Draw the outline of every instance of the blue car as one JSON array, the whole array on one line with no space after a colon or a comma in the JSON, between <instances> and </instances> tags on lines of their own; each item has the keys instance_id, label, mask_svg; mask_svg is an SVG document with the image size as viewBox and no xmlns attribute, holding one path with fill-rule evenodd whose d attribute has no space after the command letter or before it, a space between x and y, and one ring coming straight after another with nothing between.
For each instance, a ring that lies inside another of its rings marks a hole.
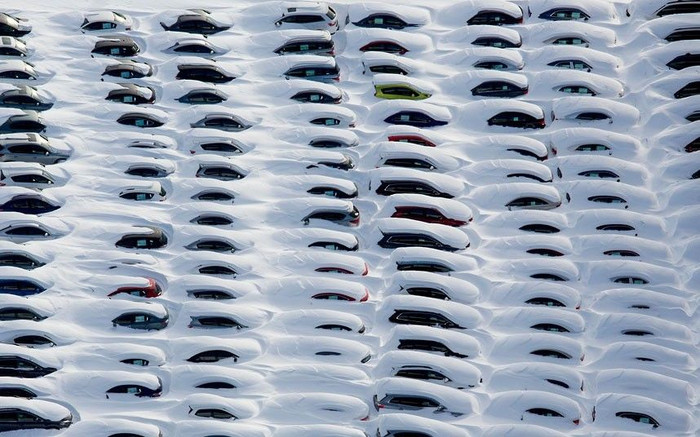
<instances>
[{"instance_id":1,"label":"blue car","mask_svg":"<svg viewBox=\"0 0 700 437\"><path fill-rule=\"evenodd\" d=\"M28 296L41 293L46 290L44 287L32 281L24 279L0 279L0 294L9 294L19 296Z\"/></svg>"}]
</instances>

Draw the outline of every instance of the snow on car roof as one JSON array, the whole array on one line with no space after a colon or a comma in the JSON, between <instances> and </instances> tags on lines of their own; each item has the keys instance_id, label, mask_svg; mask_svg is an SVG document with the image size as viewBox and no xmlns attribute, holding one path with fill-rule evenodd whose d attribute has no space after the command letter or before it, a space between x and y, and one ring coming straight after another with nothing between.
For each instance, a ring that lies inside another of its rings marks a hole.
<instances>
[{"instance_id":1,"label":"snow on car roof","mask_svg":"<svg viewBox=\"0 0 700 437\"><path fill-rule=\"evenodd\" d=\"M479 85L487 81L506 81L514 84L519 87L523 88L528 87L528 78L525 74L506 71L493 70L483 69L476 69L467 71L454 75L448 79L451 85L458 86L462 89L466 90L470 90ZM543 74L541 72L537 74Z\"/></svg>"},{"instance_id":2,"label":"snow on car roof","mask_svg":"<svg viewBox=\"0 0 700 437\"><path fill-rule=\"evenodd\" d=\"M402 56L413 57L419 57L421 53L427 52L434 49L433 41L429 36L418 33L411 33L380 28L364 29L354 28L345 30L345 34L347 38L347 47L349 51L355 51L369 43L379 41L393 42L409 50Z\"/></svg>"},{"instance_id":3,"label":"snow on car roof","mask_svg":"<svg viewBox=\"0 0 700 437\"><path fill-rule=\"evenodd\" d=\"M590 307L613 312L620 311L634 305L644 305L649 307L648 314L653 315L668 314L673 313L682 320L686 319L694 312L695 304L691 304L684 293L676 291L680 296L671 295L669 290L663 292L631 287L629 288L616 288L604 290L598 293Z\"/></svg>"},{"instance_id":4,"label":"snow on car roof","mask_svg":"<svg viewBox=\"0 0 700 437\"><path fill-rule=\"evenodd\" d=\"M429 23L430 19L430 11L424 8L394 4L389 5L385 3L372 2L362 3L352 3L348 6L347 11L350 22L355 22L374 14L387 14L395 16L410 24L424 25Z\"/></svg>"},{"instance_id":5,"label":"snow on car roof","mask_svg":"<svg viewBox=\"0 0 700 437\"><path fill-rule=\"evenodd\" d=\"M511 334L507 337L497 338L490 355L491 359L497 362L515 363L526 358L531 361L542 362L567 363L564 359L552 357L540 357L530 353L537 350L552 350L564 353L571 356L571 359L578 363L584 355L584 349L580 342L576 340L556 334L546 333L532 333L528 334Z\"/></svg>"},{"instance_id":6,"label":"snow on car roof","mask_svg":"<svg viewBox=\"0 0 700 437\"><path fill-rule=\"evenodd\" d=\"M514 44L521 44L521 37L519 31L505 27L489 25L473 25L461 27L455 30L448 32L440 38L439 45L443 47L449 47L462 48L464 45L472 43L478 38L499 38L504 39Z\"/></svg>"},{"instance_id":7,"label":"snow on car roof","mask_svg":"<svg viewBox=\"0 0 700 437\"><path fill-rule=\"evenodd\" d=\"M35 414L47 420L55 421L59 421L71 415L71 411L58 403L36 399L25 399L13 397L0 397L0 409L20 408L21 409Z\"/></svg>"},{"instance_id":8,"label":"snow on car roof","mask_svg":"<svg viewBox=\"0 0 700 437\"><path fill-rule=\"evenodd\" d=\"M474 16L477 12L486 11L501 12L516 17L522 17L523 13L522 9L516 4L510 1L498 0L467 0L449 4L445 7L440 8L437 12L435 21L440 24L452 27L457 27L464 26L468 20Z\"/></svg>"},{"instance_id":9,"label":"snow on car roof","mask_svg":"<svg viewBox=\"0 0 700 437\"><path fill-rule=\"evenodd\" d=\"M635 412L649 415L659 422L659 427L666 432L678 433L683 432L689 432L696 424L696 419L684 410L648 397L628 394L612 393L599 395L596 400L596 421L603 426L613 426L621 420L627 420L616 417L617 412Z\"/></svg>"},{"instance_id":10,"label":"snow on car roof","mask_svg":"<svg viewBox=\"0 0 700 437\"><path fill-rule=\"evenodd\" d=\"M590 0L585 3L578 2L573 0L530 0L530 7L534 16L553 8L571 8L578 9L588 14L593 20L600 21L608 21L616 17L614 5L604 0Z\"/></svg>"},{"instance_id":11,"label":"snow on car roof","mask_svg":"<svg viewBox=\"0 0 700 437\"><path fill-rule=\"evenodd\" d=\"M413 339L420 340L437 341L446 345L455 352L466 355L471 358L481 355L481 345L479 341L464 331L447 330L434 327L414 325L394 325L391 330L391 335L388 340L381 344L385 350L395 350L401 340Z\"/></svg>"},{"instance_id":12,"label":"snow on car roof","mask_svg":"<svg viewBox=\"0 0 700 437\"><path fill-rule=\"evenodd\" d=\"M239 356L239 361L245 361L259 356L262 352L262 344L257 340L250 338L225 338L202 335L194 337L179 337L173 341L174 345L175 355L180 359L185 360L198 353L210 350L222 350L229 351ZM221 365L226 365L224 361Z\"/></svg>"},{"instance_id":13,"label":"snow on car roof","mask_svg":"<svg viewBox=\"0 0 700 437\"><path fill-rule=\"evenodd\" d=\"M446 276L437 276L433 273L429 272L413 271L400 271L393 275L391 284L387 289L398 293L405 289L415 287L436 287L447 292L452 300L463 303L473 303L478 299L480 291L477 286L463 279Z\"/></svg>"},{"instance_id":14,"label":"snow on car roof","mask_svg":"<svg viewBox=\"0 0 700 437\"><path fill-rule=\"evenodd\" d=\"M394 249L390 255L388 264L395 268L397 263L402 262L412 263L417 262L425 262L438 263L449 267L459 272L476 270L478 265L475 259L461 254L451 253L432 248L420 247L404 247L402 248Z\"/></svg>"},{"instance_id":15,"label":"snow on car roof","mask_svg":"<svg viewBox=\"0 0 700 437\"><path fill-rule=\"evenodd\" d=\"M575 288L559 283L539 281L526 281L522 282L508 282L497 284L494 288L493 293L494 297L497 302L525 302L530 299L538 297L550 297L558 300L570 308L578 308L581 302L581 298L579 293Z\"/></svg>"},{"instance_id":16,"label":"snow on car roof","mask_svg":"<svg viewBox=\"0 0 700 437\"><path fill-rule=\"evenodd\" d=\"M489 184L506 182L519 179L511 179L513 174L525 174L536 177L545 182L551 182L553 178L552 172L550 168L538 162L528 161L521 159L500 159L496 160L487 160L470 164L464 170L465 178L474 185L485 185Z\"/></svg>"},{"instance_id":17,"label":"snow on car roof","mask_svg":"<svg viewBox=\"0 0 700 437\"><path fill-rule=\"evenodd\" d=\"M507 425L497 425L486 428L482 437L564 437L569 435L552 429L530 424L511 424Z\"/></svg>"},{"instance_id":18,"label":"snow on car roof","mask_svg":"<svg viewBox=\"0 0 700 437\"><path fill-rule=\"evenodd\" d=\"M406 378L384 378L378 380L375 389L379 402L385 396L390 394L397 395L414 395L425 396L439 401L446 404L445 406L450 410L466 414L478 413L479 407L474 395L463 392L463 391L419 380L414 380Z\"/></svg>"},{"instance_id":19,"label":"snow on car roof","mask_svg":"<svg viewBox=\"0 0 700 437\"><path fill-rule=\"evenodd\" d=\"M107 430L112 431L117 431L127 433L136 433L144 437L159 437L161 430L157 425L128 419L101 416L96 418L85 418L71 425L71 433L75 433L79 435L99 435Z\"/></svg>"},{"instance_id":20,"label":"snow on car roof","mask_svg":"<svg viewBox=\"0 0 700 437\"><path fill-rule=\"evenodd\" d=\"M496 115L502 112L521 112L530 115L536 119L540 119L544 118L544 113L541 107L532 103L511 99L500 99L496 100L481 100L465 104L460 110L460 116L467 121L472 118L474 114L482 114L484 124L487 119Z\"/></svg>"},{"instance_id":21,"label":"snow on car roof","mask_svg":"<svg viewBox=\"0 0 700 437\"><path fill-rule=\"evenodd\" d=\"M612 117L614 123L618 123L632 125L636 123L640 120L640 113L638 109L631 105L599 97L583 96L569 96L553 100L553 113L557 119L573 118L578 114L585 112L594 112L601 111Z\"/></svg>"},{"instance_id":22,"label":"snow on car roof","mask_svg":"<svg viewBox=\"0 0 700 437\"><path fill-rule=\"evenodd\" d=\"M250 423L239 423L242 421L236 421L233 423L227 421L209 420L204 420L197 418L199 420L189 420L177 421L175 427L173 436L178 437L205 437L222 433L228 437L272 437L271 430L266 426Z\"/></svg>"},{"instance_id":23,"label":"snow on car roof","mask_svg":"<svg viewBox=\"0 0 700 437\"><path fill-rule=\"evenodd\" d=\"M581 38L593 45L593 48L599 49L603 49L614 46L617 41L617 34L613 30L583 22L573 21L547 21L531 25L530 29L531 35L535 35L539 43L551 44L555 39L571 37Z\"/></svg>"},{"instance_id":24,"label":"snow on car roof","mask_svg":"<svg viewBox=\"0 0 700 437\"><path fill-rule=\"evenodd\" d=\"M582 333L585 328L585 321L581 316L568 310L534 306L521 307L510 308L494 312L494 316L489 327L497 327L505 331L521 332L532 328L533 325L545 323L550 324L556 324L562 326L572 333Z\"/></svg>"},{"instance_id":25,"label":"snow on car roof","mask_svg":"<svg viewBox=\"0 0 700 437\"><path fill-rule=\"evenodd\" d=\"M405 57L401 57L390 53L380 52L373 52L371 51L362 53L361 58L361 62L366 69L364 74L373 74L369 71L369 67L388 64L391 65L398 66L410 73L417 71L423 70L426 68L425 63Z\"/></svg>"},{"instance_id":26,"label":"snow on car roof","mask_svg":"<svg viewBox=\"0 0 700 437\"><path fill-rule=\"evenodd\" d=\"M647 395L645 387L663 387L664 389L655 391L654 399L680 408L684 408L693 403L696 397L696 390L690 382L667 375L643 369L620 368L622 369L607 369L601 370L596 374L595 382L600 393L614 393L638 395Z\"/></svg>"},{"instance_id":27,"label":"snow on car roof","mask_svg":"<svg viewBox=\"0 0 700 437\"><path fill-rule=\"evenodd\" d=\"M526 390L532 389L537 390L551 384L548 379L559 381L569 385L572 390L579 390L584 383L584 375L577 369L564 366L548 362L527 362L523 363L516 363L497 368L491 376L489 384L496 391L505 391L510 390L514 387L521 387Z\"/></svg>"},{"instance_id":28,"label":"snow on car roof","mask_svg":"<svg viewBox=\"0 0 700 437\"><path fill-rule=\"evenodd\" d=\"M452 357L448 357L429 354L421 351L401 350L393 350L384 354L374 369L375 375L387 375L404 367L417 367L430 368L437 371L448 374L451 379L463 382L467 382L471 385L478 385L482 374L478 367L468 362L456 360Z\"/></svg>"},{"instance_id":29,"label":"snow on car roof","mask_svg":"<svg viewBox=\"0 0 700 437\"><path fill-rule=\"evenodd\" d=\"M205 393L190 394L182 400L180 408L186 411L190 410L190 414L196 409L221 408L235 415L239 419L247 419L256 416L259 412L259 408L257 402L249 399L238 399L228 398L217 395Z\"/></svg>"},{"instance_id":30,"label":"snow on car roof","mask_svg":"<svg viewBox=\"0 0 700 437\"><path fill-rule=\"evenodd\" d=\"M494 394L489 406L485 411L486 414L507 418L512 420L516 420L521 417L523 413L532 408L549 408L555 410L569 420L580 419L582 413L582 409L576 401L564 395L544 391L534 390L514 390Z\"/></svg>"},{"instance_id":31,"label":"snow on car roof","mask_svg":"<svg viewBox=\"0 0 700 437\"><path fill-rule=\"evenodd\" d=\"M538 183L524 182L514 182L510 183L493 184L475 188L470 192L469 197L478 203L483 204L489 203L493 207L500 208L512 201L522 197L537 197L553 203L557 203L561 202L561 194L557 189L551 186ZM497 198L500 205L492 205Z\"/></svg>"},{"instance_id":32,"label":"snow on car roof","mask_svg":"<svg viewBox=\"0 0 700 437\"><path fill-rule=\"evenodd\" d=\"M408 429L426 433L434 433L428 435L434 435L456 437L467 437L472 434L461 428L436 419L426 418L406 413L393 413L391 414L382 414L376 420L378 429L382 432Z\"/></svg>"},{"instance_id":33,"label":"snow on car roof","mask_svg":"<svg viewBox=\"0 0 700 437\"><path fill-rule=\"evenodd\" d=\"M435 311L443 314L455 323L467 329L474 329L480 326L483 322L483 318L478 311L470 306L453 302L443 301L435 299L426 299L422 296L402 295L385 296L381 305L383 313L389 318L396 310L425 311Z\"/></svg>"},{"instance_id":34,"label":"snow on car roof","mask_svg":"<svg viewBox=\"0 0 700 437\"><path fill-rule=\"evenodd\" d=\"M683 343L691 343L694 337L693 332L684 325L674 322L661 319L653 316L642 314L605 314L600 320L597 328L600 336L605 336L619 334L627 330L646 330L651 332L657 338L667 339Z\"/></svg>"},{"instance_id":35,"label":"snow on car roof","mask_svg":"<svg viewBox=\"0 0 700 437\"><path fill-rule=\"evenodd\" d=\"M462 202L451 199L435 198L430 197L419 194L406 193L390 195L386 200L383 209L390 213L392 208L404 206L418 206L428 208L436 209L445 215L451 218L460 219L467 221L472 217L472 210Z\"/></svg>"},{"instance_id":36,"label":"snow on car roof","mask_svg":"<svg viewBox=\"0 0 700 437\"><path fill-rule=\"evenodd\" d=\"M442 64L450 65L451 64L461 67L471 67L480 62L494 61L511 63L518 70L525 66L521 52L518 50L505 50L501 48L493 47L469 47L462 50L456 51L443 56L442 59L438 58L438 61Z\"/></svg>"},{"instance_id":37,"label":"snow on car roof","mask_svg":"<svg viewBox=\"0 0 700 437\"><path fill-rule=\"evenodd\" d=\"M593 90L597 95L601 95L612 98L617 98L622 96L624 92L624 88L621 82L593 72L589 72L573 70L561 71L553 70L538 72L533 78L531 83L532 89L551 89L558 90L560 87L573 85L580 86L585 86Z\"/></svg>"},{"instance_id":38,"label":"snow on car roof","mask_svg":"<svg viewBox=\"0 0 700 437\"><path fill-rule=\"evenodd\" d=\"M451 227L438 224L425 223L410 219L396 218L380 218L375 220L376 225L382 234L395 233L418 233L430 235L438 239L442 242L458 249L463 249L468 245L469 240L466 234L462 231Z\"/></svg>"},{"instance_id":39,"label":"snow on car roof","mask_svg":"<svg viewBox=\"0 0 700 437\"><path fill-rule=\"evenodd\" d=\"M372 180L371 189L375 190L380 186L381 181L404 180L408 180L418 182L426 182L438 189L446 192L456 197L461 195L465 188L463 182L455 178L442 174L430 172L425 172L418 170L406 168L399 168L383 167L378 169L372 170L371 175Z\"/></svg>"},{"instance_id":40,"label":"snow on car roof","mask_svg":"<svg viewBox=\"0 0 700 437\"><path fill-rule=\"evenodd\" d=\"M299 309L286 311L275 316L270 323L278 323L282 325L287 325L291 327L307 324L311 325L334 324L348 324L356 328L360 328L363 324L362 319L355 315L343 311L327 309ZM329 255L327 252L323 255Z\"/></svg>"},{"instance_id":41,"label":"snow on car roof","mask_svg":"<svg viewBox=\"0 0 700 437\"><path fill-rule=\"evenodd\" d=\"M366 435L362 430L340 425L326 424L316 424L314 425L291 425L276 427L273 434L274 437L304 437L322 435L325 437L365 437Z\"/></svg>"}]
</instances>

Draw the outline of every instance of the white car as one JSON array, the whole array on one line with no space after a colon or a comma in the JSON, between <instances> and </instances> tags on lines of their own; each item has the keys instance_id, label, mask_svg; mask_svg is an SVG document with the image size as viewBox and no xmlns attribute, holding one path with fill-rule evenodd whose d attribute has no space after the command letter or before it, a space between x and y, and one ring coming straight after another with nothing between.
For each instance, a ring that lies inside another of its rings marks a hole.
<instances>
[{"instance_id":1,"label":"white car","mask_svg":"<svg viewBox=\"0 0 700 437\"><path fill-rule=\"evenodd\" d=\"M283 12L281 17L275 22L275 26L283 28L298 29L326 30L333 34L339 29L337 15L334 9L324 2L288 2L283 4Z\"/></svg>"}]
</instances>

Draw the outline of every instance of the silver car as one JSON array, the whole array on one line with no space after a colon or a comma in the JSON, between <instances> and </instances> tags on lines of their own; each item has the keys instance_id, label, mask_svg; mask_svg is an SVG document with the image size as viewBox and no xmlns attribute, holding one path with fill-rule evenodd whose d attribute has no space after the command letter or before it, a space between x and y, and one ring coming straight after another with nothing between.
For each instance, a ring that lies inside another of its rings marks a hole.
<instances>
[{"instance_id":1,"label":"silver car","mask_svg":"<svg viewBox=\"0 0 700 437\"><path fill-rule=\"evenodd\" d=\"M66 161L70 157L70 153L58 149L50 145L47 137L36 133L17 133L19 134L0 135L0 162L33 162L47 165L54 164Z\"/></svg>"}]
</instances>

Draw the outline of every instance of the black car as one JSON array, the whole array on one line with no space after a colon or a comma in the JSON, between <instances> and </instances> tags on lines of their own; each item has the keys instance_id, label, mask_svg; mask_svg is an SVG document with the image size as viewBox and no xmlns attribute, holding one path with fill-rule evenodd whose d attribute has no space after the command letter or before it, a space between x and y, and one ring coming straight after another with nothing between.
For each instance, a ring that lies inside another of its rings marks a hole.
<instances>
[{"instance_id":1,"label":"black car","mask_svg":"<svg viewBox=\"0 0 700 437\"><path fill-rule=\"evenodd\" d=\"M30 255L22 253L9 251L0 252L0 266L4 266L15 267L20 268L26 270L32 270L36 268L41 267L45 265L45 263L41 262L34 258Z\"/></svg>"},{"instance_id":2,"label":"black car","mask_svg":"<svg viewBox=\"0 0 700 437\"><path fill-rule=\"evenodd\" d=\"M556 21L578 21L576 20L588 21L590 18L590 16L581 10L576 8L554 8L540 14L538 18L547 20Z\"/></svg>"},{"instance_id":3,"label":"black car","mask_svg":"<svg viewBox=\"0 0 700 437\"><path fill-rule=\"evenodd\" d=\"M44 367L28 359L12 355L2 355L0 358L0 376L6 377L29 378L37 378L42 377L57 371L57 368L48 367Z\"/></svg>"},{"instance_id":4,"label":"black car","mask_svg":"<svg viewBox=\"0 0 700 437\"><path fill-rule=\"evenodd\" d=\"M132 126L143 128L153 128L162 126L164 123L164 121L152 115L141 113L134 112L124 114L117 119L117 123L125 125Z\"/></svg>"},{"instance_id":5,"label":"black car","mask_svg":"<svg viewBox=\"0 0 700 437\"><path fill-rule=\"evenodd\" d=\"M492 37L480 37L471 42L472 45L500 48L516 48L521 47L522 43L521 41L513 42L507 39L499 37Z\"/></svg>"},{"instance_id":6,"label":"black car","mask_svg":"<svg viewBox=\"0 0 700 437\"><path fill-rule=\"evenodd\" d=\"M448 193L440 191L440 190L425 182L409 180L394 180L386 181L382 180L380 185L375 192L380 195L389 196L395 194L413 193L417 194L421 194L432 197L453 198L454 196Z\"/></svg>"},{"instance_id":7,"label":"black car","mask_svg":"<svg viewBox=\"0 0 700 437\"><path fill-rule=\"evenodd\" d=\"M558 68L571 69L585 71L590 72L593 68L589 64L582 60L573 58L571 59L562 59L550 62L546 65Z\"/></svg>"},{"instance_id":8,"label":"black car","mask_svg":"<svg viewBox=\"0 0 700 437\"><path fill-rule=\"evenodd\" d=\"M528 86L522 87L507 81L486 81L473 88L471 91L473 96L500 97L518 97L528 93Z\"/></svg>"},{"instance_id":9,"label":"black car","mask_svg":"<svg viewBox=\"0 0 700 437\"><path fill-rule=\"evenodd\" d=\"M396 263L396 267L397 271L417 271L435 273L450 273L454 271L454 269L443 263L435 261L401 261Z\"/></svg>"},{"instance_id":10,"label":"black car","mask_svg":"<svg viewBox=\"0 0 700 437\"><path fill-rule=\"evenodd\" d=\"M140 53L140 49L137 43L132 38L124 36L119 36L121 37L105 39L97 42L91 52L91 53L96 54L119 57L133 57Z\"/></svg>"},{"instance_id":11,"label":"black car","mask_svg":"<svg viewBox=\"0 0 700 437\"><path fill-rule=\"evenodd\" d=\"M101 76L107 76L118 77L124 79L130 79L147 77L152 75L152 67L147 64L139 64L132 62L125 62L121 63L109 65L108 64Z\"/></svg>"},{"instance_id":12,"label":"black car","mask_svg":"<svg viewBox=\"0 0 700 437\"><path fill-rule=\"evenodd\" d=\"M547 126L546 125L544 118L539 119L532 116L532 115L514 111L506 111L495 115L486 121L490 127L492 125L530 129L541 129Z\"/></svg>"},{"instance_id":13,"label":"black car","mask_svg":"<svg viewBox=\"0 0 700 437\"><path fill-rule=\"evenodd\" d=\"M25 387L21 386L9 385L11 386L0 386L0 398L5 397L9 397L29 399L33 399L37 397L37 394L31 390Z\"/></svg>"},{"instance_id":14,"label":"black car","mask_svg":"<svg viewBox=\"0 0 700 437\"><path fill-rule=\"evenodd\" d=\"M165 31L176 31L194 34L209 35L215 34L229 29L231 26L223 26L217 23L212 19L207 11L201 10L193 10L194 14L186 14L180 15L172 25L168 25L163 22L159 22Z\"/></svg>"},{"instance_id":15,"label":"black car","mask_svg":"<svg viewBox=\"0 0 700 437\"><path fill-rule=\"evenodd\" d=\"M18 307L2 307L0 310L0 321L10 321L21 320L38 321L45 320L47 317L39 314L31 309Z\"/></svg>"},{"instance_id":16,"label":"black car","mask_svg":"<svg viewBox=\"0 0 700 437\"><path fill-rule=\"evenodd\" d=\"M189 250L198 251L209 251L223 253L235 253L238 249L234 245L227 241L222 239L214 238L201 238L190 244L184 247Z\"/></svg>"},{"instance_id":17,"label":"black car","mask_svg":"<svg viewBox=\"0 0 700 437\"><path fill-rule=\"evenodd\" d=\"M233 318L221 316L191 316L191 320L188 326L190 328L235 328L239 330L241 329L250 328L247 326L242 324Z\"/></svg>"},{"instance_id":18,"label":"black car","mask_svg":"<svg viewBox=\"0 0 700 437\"><path fill-rule=\"evenodd\" d=\"M53 103L44 101L40 97L35 88L27 86L20 86L15 89L6 91L0 94L0 107L13 108L38 111L44 111L53 107Z\"/></svg>"},{"instance_id":19,"label":"black car","mask_svg":"<svg viewBox=\"0 0 700 437\"><path fill-rule=\"evenodd\" d=\"M24 23L25 20L19 18L0 11L0 36L7 36L20 37L26 35L31 32L32 28L28 25Z\"/></svg>"},{"instance_id":20,"label":"black car","mask_svg":"<svg viewBox=\"0 0 700 437\"><path fill-rule=\"evenodd\" d=\"M106 98L109 101L130 104L151 104L155 102L156 96L155 90L151 87L146 87L133 84L118 84L122 87L109 92Z\"/></svg>"},{"instance_id":21,"label":"black car","mask_svg":"<svg viewBox=\"0 0 700 437\"><path fill-rule=\"evenodd\" d=\"M675 0L677 1L672 1L666 4L656 12L656 16L661 17L670 15L692 13L696 13L700 12L700 2L695 0Z\"/></svg>"},{"instance_id":22,"label":"black car","mask_svg":"<svg viewBox=\"0 0 700 437\"><path fill-rule=\"evenodd\" d=\"M355 244L354 246L350 247L338 242L330 241L315 241L317 242L310 243L307 247L318 247L330 250L339 251L357 251L359 248L359 244Z\"/></svg>"},{"instance_id":23,"label":"black car","mask_svg":"<svg viewBox=\"0 0 700 437\"><path fill-rule=\"evenodd\" d=\"M448 121L437 120L422 112L416 111L400 111L384 119L384 122L395 125L407 125L422 128L441 126L447 125Z\"/></svg>"},{"instance_id":24,"label":"black car","mask_svg":"<svg viewBox=\"0 0 700 437\"><path fill-rule=\"evenodd\" d=\"M298 78L327 83L328 82L338 81L340 78L340 70L337 65L331 66L320 65L318 66L311 65L309 66L302 66L289 69L283 75L286 79L293 78Z\"/></svg>"},{"instance_id":25,"label":"black car","mask_svg":"<svg viewBox=\"0 0 700 437\"><path fill-rule=\"evenodd\" d=\"M23 114L15 115L8 117L4 123L0 125L0 134L13 133L21 132L22 133L30 132L37 133L46 131L46 126L36 111L30 111Z\"/></svg>"},{"instance_id":26,"label":"black car","mask_svg":"<svg viewBox=\"0 0 700 437\"><path fill-rule=\"evenodd\" d=\"M141 233L124 235L121 239L117 241L116 246L121 247L135 249L155 249L164 247L167 245L168 241L167 237L163 231L157 228L150 228L152 231L146 234Z\"/></svg>"},{"instance_id":27,"label":"black car","mask_svg":"<svg viewBox=\"0 0 700 437\"><path fill-rule=\"evenodd\" d=\"M356 22L351 23L356 26L366 28L373 28L392 29L399 30L410 27L416 27L420 24L411 24L406 22L406 21L395 15L387 13L375 13L377 14L372 14Z\"/></svg>"},{"instance_id":28,"label":"black car","mask_svg":"<svg viewBox=\"0 0 700 437\"><path fill-rule=\"evenodd\" d=\"M448 318L442 314L430 311L410 310L404 310L398 309L387 319L392 323L409 325L432 326L447 329L466 329Z\"/></svg>"},{"instance_id":29,"label":"black car","mask_svg":"<svg viewBox=\"0 0 700 437\"><path fill-rule=\"evenodd\" d=\"M113 327L120 326L127 327L132 329L145 330L160 330L167 327L169 318L167 314L162 317L146 312L128 312L120 315L112 320Z\"/></svg>"},{"instance_id":30,"label":"black car","mask_svg":"<svg viewBox=\"0 0 700 437\"><path fill-rule=\"evenodd\" d=\"M677 70L684 70L682 69L698 66L700 65L700 53L686 53L686 54L678 56L666 64L669 68Z\"/></svg>"},{"instance_id":31,"label":"black car","mask_svg":"<svg viewBox=\"0 0 700 437\"><path fill-rule=\"evenodd\" d=\"M665 40L669 42L691 40L696 40L700 39L700 27L690 27L686 28L680 28L675 30L666 36Z\"/></svg>"},{"instance_id":32,"label":"black car","mask_svg":"<svg viewBox=\"0 0 700 437\"><path fill-rule=\"evenodd\" d=\"M30 411L20 408L0 408L0 432L21 430L38 429L60 429L67 428L73 423L73 419L71 415L58 420L47 419Z\"/></svg>"},{"instance_id":33,"label":"black car","mask_svg":"<svg viewBox=\"0 0 700 437\"><path fill-rule=\"evenodd\" d=\"M302 219L302 222L307 225L310 223L310 220L323 220L346 226L355 226L359 225L360 217L360 212L354 205L350 211L345 209L325 210L318 210L311 213Z\"/></svg>"},{"instance_id":34,"label":"black car","mask_svg":"<svg viewBox=\"0 0 700 437\"><path fill-rule=\"evenodd\" d=\"M342 199L349 199L357 197L358 194L356 189L352 192L348 193L337 188L331 187L322 186L318 186L307 190L307 193L316 195L320 195Z\"/></svg>"},{"instance_id":35,"label":"black car","mask_svg":"<svg viewBox=\"0 0 700 437\"><path fill-rule=\"evenodd\" d=\"M334 55L334 45L333 40L319 39L317 40L296 40L288 42L274 51L277 55L300 54L327 55Z\"/></svg>"},{"instance_id":36,"label":"black car","mask_svg":"<svg viewBox=\"0 0 700 437\"><path fill-rule=\"evenodd\" d=\"M409 51L408 49L399 44L392 41L373 41L359 48L360 52L381 52L399 55L403 55Z\"/></svg>"},{"instance_id":37,"label":"black car","mask_svg":"<svg viewBox=\"0 0 700 437\"><path fill-rule=\"evenodd\" d=\"M377 244L383 248L392 249L406 247L423 247L452 252L462 250L462 248L456 248L444 243L429 235L420 233L398 232L393 233L382 233L382 237Z\"/></svg>"},{"instance_id":38,"label":"black car","mask_svg":"<svg viewBox=\"0 0 700 437\"><path fill-rule=\"evenodd\" d=\"M186 64L182 65L178 65L178 72L176 76L176 80L193 80L210 83L226 83L235 79L235 77L229 74L221 68L217 66L205 64Z\"/></svg>"},{"instance_id":39,"label":"black car","mask_svg":"<svg viewBox=\"0 0 700 437\"><path fill-rule=\"evenodd\" d=\"M195 128L204 128L215 129L232 132L239 132L248 129L253 126L247 124L237 117L231 114L223 113L216 114L209 114L196 122L190 124L190 127Z\"/></svg>"},{"instance_id":40,"label":"black car","mask_svg":"<svg viewBox=\"0 0 700 437\"><path fill-rule=\"evenodd\" d=\"M212 89L195 89L197 90L192 90L177 99L180 103L195 104L217 104L227 100L228 96L224 93L218 90Z\"/></svg>"},{"instance_id":41,"label":"black car","mask_svg":"<svg viewBox=\"0 0 700 437\"><path fill-rule=\"evenodd\" d=\"M437 352L443 354L448 357L468 358L468 355L461 354L454 351L440 342L431 340L415 339L400 339L397 349L402 350L416 350L430 352Z\"/></svg>"},{"instance_id":42,"label":"black car","mask_svg":"<svg viewBox=\"0 0 700 437\"><path fill-rule=\"evenodd\" d=\"M674 98L679 99L694 96L700 94L700 81L694 81L687 84L680 89L674 93Z\"/></svg>"},{"instance_id":43,"label":"black car","mask_svg":"<svg viewBox=\"0 0 700 437\"><path fill-rule=\"evenodd\" d=\"M523 20L522 12L520 16L515 17L509 14L499 11L490 10L486 9L487 10L481 10L467 21L467 25L506 25L521 24Z\"/></svg>"},{"instance_id":44,"label":"black car","mask_svg":"<svg viewBox=\"0 0 700 437\"><path fill-rule=\"evenodd\" d=\"M25 194L15 196L0 206L0 211L20 212L26 214L36 215L53 212L61 207L59 205L55 205L47 201L43 196L36 194Z\"/></svg>"},{"instance_id":45,"label":"black car","mask_svg":"<svg viewBox=\"0 0 700 437\"><path fill-rule=\"evenodd\" d=\"M339 104L342 100L342 96L335 97L320 91L301 91L292 96L291 99L299 102L306 103L314 103L335 104Z\"/></svg>"},{"instance_id":46,"label":"black car","mask_svg":"<svg viewBox=\"0 0 700 437\"><path fill-rule=\"evenodd\" d=\"M373 73L394 74L404 75L408 75L410 73L399 66L386 64L381 64L379 65L374 65L369 67L369 71Z\"/></svg>"},{"instance_id":47,"label":"black car","mask_svg":"<svg viewBox=\"0 0 700 437\"><path fill-rule=\"evenodd\" d=\"M162 393L162 383L160 383L160 377L159 380L159 386L154 389L144 386L136 384L130 384L118 385L113 387L106 391L108 398L110 393L115 394L131 394L137 397L160 397Z\"/></svg>"},{"instance_id":48,"label":"black car","mask_svg":"<svg viewBox=\"0 0 700 437\"><path fill-rule=\"evenodd\" d=\"M222 360L232 358L234 362L238 361L239 356L229 351L223 350L208 350L196 354L187 359L186 361L196 363L211 363L218 362Z\"/></svg>"},{"instance_id":49,"label":"black car","mask_svg":"<svg viewBox=\"0 0 700 437\"><path fill-rule=\"evenodd\" d=\"M643 413L633 412L626 412L617 412L614 416L632 420L639 423L647 424L652 425L652 428L658 428L660 425L658 421L651 416Z\"/></svg>"}]
</instances>

